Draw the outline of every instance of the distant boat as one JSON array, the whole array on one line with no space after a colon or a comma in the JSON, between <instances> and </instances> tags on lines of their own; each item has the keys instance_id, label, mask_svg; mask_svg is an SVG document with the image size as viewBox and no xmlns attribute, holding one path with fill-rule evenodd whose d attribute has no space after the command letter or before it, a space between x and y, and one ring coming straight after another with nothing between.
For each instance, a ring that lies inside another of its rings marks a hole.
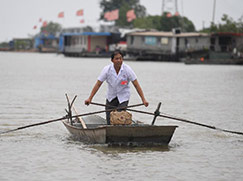
<instances>
[{"instance_id":1,"label":"distant boat","mask_svg":"<svg viewBox=\"0 0 243 181\"><path fill-rule=\"evenodd\" d=\"M90 115L81 119L86 123L87 128L84 128L80 122L76 122L71 124L69 120L64 120L63 123L70 133L77 139L85 143L98 144L104 144L122 146L151 146L164 145L168 145L172 137L177 126L159 126L151 125L140 123L136 123L129 125L107 125L105 119L99 116L95 115Z\"/></svg>"}]
</instances>

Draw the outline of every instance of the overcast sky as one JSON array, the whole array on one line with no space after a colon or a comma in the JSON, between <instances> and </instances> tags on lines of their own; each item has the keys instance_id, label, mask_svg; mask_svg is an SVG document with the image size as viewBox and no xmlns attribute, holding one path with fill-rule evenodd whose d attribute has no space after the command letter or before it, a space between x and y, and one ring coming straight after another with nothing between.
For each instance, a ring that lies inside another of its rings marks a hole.
<instances>
[{"instance_id":1,"label":"overcast sky","mask_svg":"<svg viewBox=\"0 0 243 181\"><path fill-rule=\"evenodd\" d=\"M60 24L65 27L95 26L97 27L100 23L98 20L101 10L99 6L99 0L0 0L0 42L9 41L14 38L24 38L34 34L38 33L41 23L39 23L39 19L61 23ZM207 28L212 20L213 10L213 4L214 0L178 0L178 7L179 13L188 18L193 22L197 30L201 29L203 25ZM227 14L236 20L243 16L243 0L216 0L216 6L215 23L219 23L223 14ZM162 11L162 0L140 0L140 4L145 6L148 14L153 15L160 15ZM78 9L84 9L84 17L77 17L75 14ZM61 19L57 17L58 13L64 10L64 18ZM169 8L173 8L173 4L168 2L173 0L164 0L168 1L167 6ZM84 19L85 23L80 25L80 20ZM38 29L32 29L36 25Z\"/></svg>"}]
</instances>

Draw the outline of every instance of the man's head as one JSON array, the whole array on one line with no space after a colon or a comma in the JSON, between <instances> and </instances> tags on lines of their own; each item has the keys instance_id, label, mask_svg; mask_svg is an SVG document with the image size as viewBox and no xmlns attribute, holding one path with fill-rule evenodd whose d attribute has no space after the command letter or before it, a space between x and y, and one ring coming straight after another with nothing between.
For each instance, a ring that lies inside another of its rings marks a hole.
<instances>
[{"instance_id":1,"label":"man's head","mask_svg":"<svg viewBox=\"0 0 243 181\"><path fill-rule=\"evenodd\" d=\"M123 54L120 50L116 50L112 53L111 58L111 60L114 59L115 55L120 54L122 57L123 59Z\"/></svg>"},{"instance_id":2,"label":"man's head","mask_svg":"<svg viewBox=\"0 0 243 181\"><path fill-rule=\"evenodd\" d=\"M122 55L121 51L117 50L113 52L111 56L111 60L113 63L116 70L120 70L121 66L123 62L123 53Z\"/></svg>"}]
</instances>

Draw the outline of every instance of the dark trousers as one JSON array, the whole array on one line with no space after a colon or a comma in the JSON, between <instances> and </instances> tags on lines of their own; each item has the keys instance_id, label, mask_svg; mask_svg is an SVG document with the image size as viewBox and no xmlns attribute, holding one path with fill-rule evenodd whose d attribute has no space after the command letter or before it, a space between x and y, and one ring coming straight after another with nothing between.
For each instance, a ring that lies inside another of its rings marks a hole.
<instances>
[{"instance_id":1,"label":"dark trousers","mask_svg":"<svg viewBox=\"0 0 243 181\"><path fill-rule=\"evenodd\" d=\"M106 101L106 105L105 110L111 109L115 108L114 107L118 109L122 107L126 107L127 106L129 101L124 101L126 102L119 103L117 96L116 98L114 98L110 103L107 99ZM107 124L110 125L110 112L112 111L108 111L107 110L106 115ZM117 110L120 111L125 110L127 109L119 109L121 110Z\"/></svg>"}]
</instances>

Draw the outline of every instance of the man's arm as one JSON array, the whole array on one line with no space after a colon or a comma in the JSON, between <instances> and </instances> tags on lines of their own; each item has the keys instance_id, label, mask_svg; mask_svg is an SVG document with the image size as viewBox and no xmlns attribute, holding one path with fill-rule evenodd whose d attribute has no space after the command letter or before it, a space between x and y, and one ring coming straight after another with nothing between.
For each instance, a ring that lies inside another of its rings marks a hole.
<instances>
[{"instance_id":1,"label":"man's arm","mask_svg":"<svg viewBox=\"0 0 243 181\"><path fill-rule=\"evenodd\" d=\"M137 80L137 79L133 81L132 82L137 91L139 95L142 100L143 104L147 107L149 104L146 100L145 98L141 87Z\"/></svg>"},{"instance_id":2,"label":"man's arm","mask_svg":"<svg viewBox=\"0 0 243 181\"><path fill-rule=\"evenodd\" d=\"M86 101L85 99L85 104L88 105L90 104L94 96L99 89L103 82L102 82L98 80L97 80L96 84L94 86L88 99Z\"/></svg>"}]
</instances>

